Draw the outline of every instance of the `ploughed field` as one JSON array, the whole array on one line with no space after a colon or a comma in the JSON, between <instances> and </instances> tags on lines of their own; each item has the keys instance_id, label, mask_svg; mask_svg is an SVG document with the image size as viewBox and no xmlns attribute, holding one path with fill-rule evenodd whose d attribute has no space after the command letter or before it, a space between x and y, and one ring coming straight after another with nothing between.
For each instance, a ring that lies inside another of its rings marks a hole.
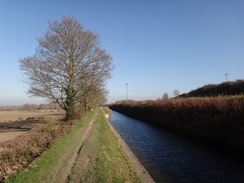
<instances>
[{"instance_id":1,"label":"ploughed field","mask_svg":"<svg viewBox=\"0 0 244 183\"><path fill-rule=\"evenodd\" d=\"M16 111L0 111L0 143L5 141L10 140L17 136L22 134L41 124L47 123L50 119L51 118L60 118L64 116L65 112L62 110L48 110L28 111L20 111L14 110Z\"/></svg>"}]
</instances>

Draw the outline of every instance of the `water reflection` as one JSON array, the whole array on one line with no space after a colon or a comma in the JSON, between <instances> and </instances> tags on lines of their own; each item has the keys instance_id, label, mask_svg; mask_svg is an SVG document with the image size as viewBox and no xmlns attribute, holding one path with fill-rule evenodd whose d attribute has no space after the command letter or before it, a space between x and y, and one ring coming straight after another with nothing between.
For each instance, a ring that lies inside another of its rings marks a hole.
<instances>
[{"instance_id":1,"label":"water reflection","mask_svg":"<svg viewBox=\"0 0 244 183\"><path fill-rule=\"evenodd\" d=\"M199 144L181 136L174 134L138 120L133 119L112 110L110 121L115 128L126 142L157 183L158 182L162 182L191 183L227 183L231 182L236 183L244 183L244 163L222 153L211 150L207 147Z\"/></svg>"}]
</instances>

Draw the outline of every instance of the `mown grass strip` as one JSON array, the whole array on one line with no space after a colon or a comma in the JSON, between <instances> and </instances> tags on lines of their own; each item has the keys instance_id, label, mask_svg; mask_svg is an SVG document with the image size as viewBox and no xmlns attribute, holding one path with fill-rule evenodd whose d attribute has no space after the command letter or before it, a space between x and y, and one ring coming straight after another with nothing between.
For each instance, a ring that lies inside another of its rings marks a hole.
<instances>
[{"instance_id":1,"label":"mown grass strip","mask_svg":"<svg viewBox=\"0 0 244 183\"><path fill-rule=\"evenodd\" d=\"M67 179L67 174L69 171L71 160L75 153L77 149L77 145L85 132L90 122L94 115L94 113L89 113L87 117L76 124L74 126L68 134L56 140L55 142L49 150L43 153L40 157L36 159L23 171L13 175L8 179L3 182L10 183L32 183L34 182L39 183L56 182L54 183L62 182Z\"/></svg>"},{"instance_id":2,"label":"mown grass strip","mask_svg":"<svg viewBox=\"0 0 244 183\"><path fill-rule=\"evenodd\" d=\"M100 109L89 138L87 142L83 147L80 152L75 165L70 176L69 182L74 183L82 182L91 183L104 182L109 183L132 182L141 182L134 170L128 158L123 150L114 134L110 128L105 118L101 109Z\"/></svg>"}]
</instances>

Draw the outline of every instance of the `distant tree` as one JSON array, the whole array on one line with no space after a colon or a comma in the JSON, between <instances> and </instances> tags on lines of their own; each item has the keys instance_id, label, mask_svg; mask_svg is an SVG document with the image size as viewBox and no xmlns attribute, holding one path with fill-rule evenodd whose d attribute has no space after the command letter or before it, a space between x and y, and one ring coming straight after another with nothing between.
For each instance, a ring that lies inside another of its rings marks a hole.
<instances>
[{"instance_id":1,"label":"distant tree","mask_svg":"<svg viewBox=\"0 0 244 183\"><path fill-rule=\"evenodd\" d=\"M40 104L38 108L40 110L47 110L48 108L47 109L47 104Z\"/></svg>"},{"instance_id":2,"label":"distant tree","mask_svg":"<svg viewBox=\"0 0 244 183\"><path fill-rule=\"evenodd\" d=\"M163 100L168 100L169 98L168 94L166 93L164 93L162 97Z\"/></svg>"},{"instance_id":3,"label":"distant tree","mask_svg":"<svg viewBox=\"0 0 244 183\"><path fill-rule=\"evenodd\" d=\"M33 104L24 104L22 107L23 110L28 111L32 111L37 109L39 107L37 105Z\"/></svg>"},{"instance_id":4,"label":"distant tree","mask_svg":"<svg viewBox=\"0 0 244 183\"><path fill-rule=\"evenodd\" d=\"M52 102L48 104L47 104L49 109L52 110L61 110L62 108L56 103L58 102L53 101L55 102Z\"/></svg>"},{"instance_id":5,"label":"distant tree","mask_svg":"<svg viewBox=\"0 0 244 183\"><path fill-rule=\"evenodd\" d=\"M20 60L20 67L27 79L26 82L29 86L28 93L32 96L42 97L50 99L57 102L66 112L66 120L74 119L75 115L74 113L76 105L81 102L81 98L91 91L86 89L87 82L91 82L91 78L101 78L102 83L103 82L110 77L110 72L113 68L111 62L112 58L105 51L100 48L99 36L88 30L84 30L81 24L73 18L63 17L61 22L55 21L49 21L49 27L44 36L38 39L39 46L38 46L34 55Z\"/></svg>"},{"instance_id":6,"label":"distant tree","mask_svg":"<svg viewBox=\"0 0 244 183\"><path fill-rule=\"evenodd\" d=\"M180 93L179 90L175 89L173 92L174 96L177 97L181 94Z\"/></svg>"},{"instance_id":7,"label":"distant tree","mask_svg":"<svg viewBox=\"0 0 244 183\"><path fill-rule=\"evenodd\" d=\"M38 108L40 110L60 110L61 109L59 105L57 103L53 102L46 104L40 104Z\"/></svg>"}]
</instances>

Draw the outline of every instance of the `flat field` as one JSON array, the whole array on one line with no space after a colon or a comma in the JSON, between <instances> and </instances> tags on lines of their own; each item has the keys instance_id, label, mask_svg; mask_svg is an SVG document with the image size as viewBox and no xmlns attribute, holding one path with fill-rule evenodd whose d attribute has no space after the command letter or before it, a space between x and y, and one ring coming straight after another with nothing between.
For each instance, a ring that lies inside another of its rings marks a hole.
<instances>
[{"instance_id":1,"label":"flat field","mask_svg":"<svg viewBox=\"0 0 244 183\"><path fill-rule=\"evenodd\" d=\"M0 111L0 122L9 121L15 121L21 118L23 120L29 117L56 117L64 115L66 113L62 110L47 110L29 111L19 111L15 110L13 111Z\"/></svg>"},{"instance_id":2,"label":"flat field","mask_svg":"<svg viewBox=\"0 0 244 183\"><path fill-rule=\"evenodd\" d=\"M53 118L60 117L64 116L65 112L62 110L42 110L38 111L29 111L31 112L23 111L0 111L0 143L5 141L10 140L28 131L37 126L49 122L46 120L32 120L30 119L34 117L42 117ZM28 117L30 120L26 120Z\"/></svg>"}]
</instances>

